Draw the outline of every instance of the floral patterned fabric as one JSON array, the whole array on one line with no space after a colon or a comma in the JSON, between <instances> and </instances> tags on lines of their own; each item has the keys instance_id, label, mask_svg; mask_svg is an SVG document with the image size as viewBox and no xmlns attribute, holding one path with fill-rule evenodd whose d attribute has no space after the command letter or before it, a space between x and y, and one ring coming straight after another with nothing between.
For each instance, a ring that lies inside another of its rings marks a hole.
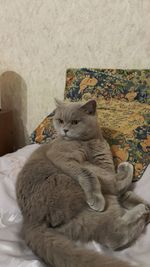
<instances>
[{"instance_id":1,"label":"floral patterned fabric","mask_svg":"<svg viewBox=\"0 0 150 267\"><path fill-rule=\"evenodd\" d=\"M38 126L32 133L30 137L30 140L31 144L37 143L41 144L43 143L47 143L51 140L54 139L56 134L53 126L52 120L53 116L53 112L49 114Z\"/></svg>"},{"instance_id":2,"label":"floral patterned fabric","mask_svg":"<svg viewBox=\"0 0 150 267\"><path fill-rule=\"evenodd\" d=\"M150 70L134 70L88 69L67 69L66 81L65 96L66 101L86 101L90 99L95 99L97 102L98 119L103 132L104 137L106 138L110 145L114 159L114 162L116 166L123 161L130 161L134 166L135 171L134 174L134 180L139 179L150 161ZM39 142L37 143L47 142L56 136L52 125L52 114L50 114L37 128L32 134L32 142Z\"/></svg>"}]
</instances>

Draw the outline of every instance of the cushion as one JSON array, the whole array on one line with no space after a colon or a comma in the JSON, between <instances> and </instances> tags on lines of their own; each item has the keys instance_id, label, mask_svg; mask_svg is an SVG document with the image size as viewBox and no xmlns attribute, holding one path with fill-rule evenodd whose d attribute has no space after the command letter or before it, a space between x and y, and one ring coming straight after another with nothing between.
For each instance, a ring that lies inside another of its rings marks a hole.
<instances>
[{"instance_id":1,"label":"cushion","mask_svg":"<svg viewBox=\"0 0 150 267\"><path fill-rule=\"evenodd\" d=\"M53 116L53 112L51 112L47 117L43 119L43 120L36 128L32 133L30 137L30 140L31 144L38 143L38 144L47 143L51 140L55 138L56 133L54 128L53 125L52 120Z\"/></svg>"},{"instance_id":2,"label":"cushion","mask_svg":"<svg viewBox=\"0 0 150 267\"><path fill-rule=\"evenodd\" d=\"M104 135L110 145L116 167L121 161L130 161L134 166L134 181L139 179L150 161L150 91L150 70L127 70L97 69L87 69L84 68L80 69L67 69L66 80L65 99L71 101L86 101L94 98L97 102L98 119ZM38 143L49 142L50 139L55 138L55 134L52 123L52 118L53 114L51 112L35 130L32 134L32 143Z\"/></svg>"}]
</instances>

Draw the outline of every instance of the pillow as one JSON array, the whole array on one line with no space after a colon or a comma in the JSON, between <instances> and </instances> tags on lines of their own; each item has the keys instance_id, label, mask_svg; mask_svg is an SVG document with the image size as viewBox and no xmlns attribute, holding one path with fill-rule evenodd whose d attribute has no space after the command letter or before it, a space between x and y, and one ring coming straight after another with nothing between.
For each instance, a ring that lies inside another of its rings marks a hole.
<instances>
[{"instance_id":1,"label":"pillow","mask_svg":"<svg viewBox=\"0 0 150 267\"><path fill-rule=\"evenodd\" d=\"M53 112L51 113L45 118L44 119L37 127L32 133L30 137L30 143L32 144L36 143L40 144L44 143L48 143L49 141L54 139L56 135L55 129L54 129L52 121L53 116Z\"/></svg>"},{"instance_id":2,"label":"pillow","mask_svg":"<svg viewBox=\"0 0 150 267\"><path fill-rule=\"evenodd\" d=\"M121 161L130 161L134 166L134 181L138 180L141 176L146 168L150 160L150 97L150 70L133 70L87 69L84 68L80 69L67 69L65 95L65 99L71 101L86 101L90 99L96 99L97 105L98 119L104 135L110 145L116 167ZM56 136L52 125L52 114L50 114L36 129L32 134L32 142L47 142Z\"/></svg>"}]
</instances>

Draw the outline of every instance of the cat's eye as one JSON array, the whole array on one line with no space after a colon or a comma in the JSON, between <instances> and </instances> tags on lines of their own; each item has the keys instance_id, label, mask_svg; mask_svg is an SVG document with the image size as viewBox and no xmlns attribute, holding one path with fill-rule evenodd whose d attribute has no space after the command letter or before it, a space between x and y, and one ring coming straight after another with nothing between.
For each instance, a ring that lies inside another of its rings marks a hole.
<instances>
[{"instance_id":1,"label":"cat's eye","mask_svg":"<svg viewBox=\"0 0 150 267\"><path fill-rule=\"evenodd\" d=\"M59 123L62 124L63 124L63 120L62 119L58 119Z\"/></svg>"},{"instance_id":2,"label":"cat's eye","mask_svg":"<svg viewBox=\"0 0 150 267\"><path fill-rule=\"evenodd\" d=\"M72 120L71 123L72 125L76 125L80 122L77 120Z\"/></svg>"}]
</instances>

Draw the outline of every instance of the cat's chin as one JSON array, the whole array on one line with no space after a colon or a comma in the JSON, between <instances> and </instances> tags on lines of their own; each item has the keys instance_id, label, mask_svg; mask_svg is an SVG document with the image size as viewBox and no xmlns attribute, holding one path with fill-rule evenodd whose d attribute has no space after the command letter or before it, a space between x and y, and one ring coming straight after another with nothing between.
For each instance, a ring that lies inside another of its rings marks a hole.
<instances>
[{"instance_id":1,"label":"cat's chin","mask_svg":"<svg viewBox=\"0 0 150 267\"><path fill-rule=\"evenodd\" d=\"M65 140L72 140L72 138L66 135L64 135L60 134L61 138L63 138Z\"/></svg>"},{"instance_id":2,"label":"cat's chin","mask_svg":"<svg viewBox=\"0 0 150 267\"><path fill-rule=\"evenodd\" d=\"M63 136L62 135L63 139L67 140L71 140L71 138L67 136Z\"/></svg>"},{"instance_id":3,"label":"cat's chin","mask_svg":"<svg viewBox=\"0 0 150 267\"><path fill-rule=\"evenodd\" d=\"M61 135L61 136L63 139L69 141L77 139L72 136L62 135Z\"/></svg>"}]
</instances>

